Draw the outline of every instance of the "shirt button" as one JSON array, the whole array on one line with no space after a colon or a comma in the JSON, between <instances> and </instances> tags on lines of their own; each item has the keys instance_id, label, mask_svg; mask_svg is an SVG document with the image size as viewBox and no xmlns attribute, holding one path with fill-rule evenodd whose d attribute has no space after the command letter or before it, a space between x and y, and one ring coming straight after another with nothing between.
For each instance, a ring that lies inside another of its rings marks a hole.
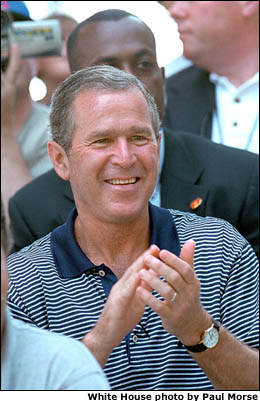
<instances>
[{"instance_id":1,"label":"shirt button","mask_svg":"<svg viewBox=\"0 0 260 401\"><path fill-rule=\"evenodd\" d=\"M102 277L104 277L106 274L104 270L99 270L99 275Z\"/></svg>"},{"instance_id":2,"label":"shirt button","mask_svg":"<svg viewBox=\"0 0 260 401\"><path fill-rule=\"evenodd\" d=\"M242 100L238 97L235 97L234 101L237 103L238 103Z\"/></svg>"},{"instance_id":3,"label":"shirt button","mask_svg":"<svg viewBox=\"0 0 260 401\"><path fill-rule=\"evenodd\" d=\"M237 122L233 122L233 126L235 127L239 124Z\"/></svg>"},{"instance_id":4,"label":"shirt button","mask_svg":"<svg viewBox=\"0 0 260 401\"><path fill-rule=\"evenodd\" d=\"M138 339L137 335L134 335L133 337L133 341L135 344L138 340Z\"/></svg>"}]
</instances>

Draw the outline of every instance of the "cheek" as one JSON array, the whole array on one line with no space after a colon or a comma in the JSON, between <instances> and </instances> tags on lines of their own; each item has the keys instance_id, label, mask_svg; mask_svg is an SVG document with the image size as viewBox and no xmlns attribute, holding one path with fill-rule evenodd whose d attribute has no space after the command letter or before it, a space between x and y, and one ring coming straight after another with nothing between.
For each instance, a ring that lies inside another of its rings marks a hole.
<instances>
[{"instance_id":1,"label":"cheek","mask_svg":"<svg viewBox=\"0 0 260 401\"><path fill-rule=\"evenodd\" d=\"M77 180L80 186L81 182L83 182L86 184L91 181L92 182L100 176L106 165L106 159L102 156L101 152L81 151L83 152L77 152L70 160L70 172L71 180Z\"/></svg>"},{"instance_id":2,"label":"cheek","mask_svg":"<svg viewBox=\"0 0 260 401\"><path fill-rule=\"evenodd\" d=\"M160 161L160 156L158 148L158 146L154 145L150 151L141 155L140 156L140 160L146 165L146 169L149 171L153 172L158 169Z\"/></svg>"}]
</instances>

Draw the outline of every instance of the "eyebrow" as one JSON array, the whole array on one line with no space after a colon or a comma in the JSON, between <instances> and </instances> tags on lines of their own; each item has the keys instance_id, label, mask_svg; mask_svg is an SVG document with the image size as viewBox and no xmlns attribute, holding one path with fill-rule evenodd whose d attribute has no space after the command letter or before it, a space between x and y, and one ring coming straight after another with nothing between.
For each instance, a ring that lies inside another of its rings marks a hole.
<instances>
[{"instance_id":1,"label":"eyebrow","mask_svg":"<svg viewBox=\"0 0 260 401\"><path fill-rule=\"evenodd\" d=\"M109 129L107 130L94 131L92 132L90 134L91 139L97 139L101 137L113 136L118 134L118 130L116 129ZM150 135L154 133L154 130L147 127L132 126L128 131L127 129L127 133L134 134L143 134Z\"/></svg>"},{"instance_id":2,"label":"eyebrow","mask_svg":"<svg viewBox=\"0 0 260 401\"><path fill-rule=\"evenodd\" d=\"M101 57L95 60L95 63L115 63L120 59L114 56L104 56L106 57ZM153 52L150 50L146 49L142 49L133 55L135 59L137 59L145 55L153 55Z\"/></svg>"}]
</instances>

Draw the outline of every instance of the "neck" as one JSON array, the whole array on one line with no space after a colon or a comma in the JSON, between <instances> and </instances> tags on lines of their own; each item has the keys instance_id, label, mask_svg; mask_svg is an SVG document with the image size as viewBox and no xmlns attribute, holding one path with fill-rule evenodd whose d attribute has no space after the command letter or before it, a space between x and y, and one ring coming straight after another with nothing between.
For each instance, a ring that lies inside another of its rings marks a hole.
<instances>
[{"instance_id":1,"label":"neck","mask_svg":"<svg viewBox=\"0 0 260 401\"><path fill-rule=\"evenodd\" d=\"M118 278L121 277L124 272L149 246L150 237L149 214L147 209L147 214L138 218L133 222L121 224L108 224L97 221L93 224L90 217L82 216L77 216L74 227L76 239L82 250L94 264L98 266L103 263L111 269ZM89 223L85 224L86 220Z\"/></svg>"},{"instance_id":2,"label":"neck","mask_svg":"<svg viewBox=\"0 0 260 401\"><path fill-rule=\"evenodd\" d=\"M250 38L250 40L238 41L238 48L232 47L223 48L222 53L220 51L212 55L207 55L204 60L203 57L199 60L194 60L194 63L199 66L199 67L208 71L217 73L218 75L226 77L234 86L238 87L240 86L254 76L259 70L259 42L254 39Z\"/></svg>"},{"instance_id":3,"label":"neck","mask_svg":"<svg viewBox=\"0 0 260 401\"><path fill-rule=\"evenodd\" d=\"M216 73L227 78L235 87L239 87L254 76L259 70L259 65L258 52L257 57L247 58L242 58L237 64L234 62L231 64L225 66L223 65L218 68L218 71L215 70Z\"/></svg>"}]
</instances>

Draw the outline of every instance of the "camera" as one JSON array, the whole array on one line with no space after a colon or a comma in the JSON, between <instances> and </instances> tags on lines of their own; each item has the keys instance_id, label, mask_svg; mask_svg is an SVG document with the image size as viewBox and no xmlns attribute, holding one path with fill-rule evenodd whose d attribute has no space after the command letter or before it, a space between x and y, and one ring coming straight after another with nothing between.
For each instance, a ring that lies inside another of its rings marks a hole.
<instances>
[{"instance_id":1,"label":"camera","mask_svg":"<svg viewBox=\"0 0 260 401\"><path fill-rule=\"evenodd\" d=\"M13 22L11 15L7 12L1 9L1 67L4 72L8 66L10 44L17 43L20 50L21 56L26 58L31 57L57 56L61 55L62 47L62 35L60 21L56 19L39 21L25 21Z\"/></svg>"}]
</instances>

